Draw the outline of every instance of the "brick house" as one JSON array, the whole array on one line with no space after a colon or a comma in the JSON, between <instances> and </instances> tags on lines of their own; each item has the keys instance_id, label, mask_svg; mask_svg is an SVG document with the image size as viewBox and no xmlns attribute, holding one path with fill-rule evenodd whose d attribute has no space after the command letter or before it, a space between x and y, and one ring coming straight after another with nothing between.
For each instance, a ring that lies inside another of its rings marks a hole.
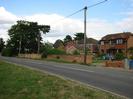
<instances>
[{"instance_id":1,"label":"brick house","mask_svg":"<svg viewBox=\"0 0 133 99\"><path fill-rule=\"evenodd\" d=\"M87 38L86 42L86 46L87 50L91 53L97 53L98 51L98 41L92 38ZM79 40L81 41L77 41L76 48L80 50L83 50L84 46L84 40Z\"/></svg>"},{"instance_id":2,"label":"brick house","mask_svg":"<svg viewBox=\"0 0 133 99\"><path fill-rule=\"evenodd\" d=\"M100 40L100 44L99 48L101 55L102 53L107 54L114 55L119 52L123 52L125 55L126 56L130 55L128 53L128 49L131 47L133 47L133 34L129 32L123 32L125 33L110 34L105 36Z\"/></svg>"},{"instance_id":3,"label":"brick house","mask_svg":"<svg viewBox=\"0 0 133 99\"><path fill-rule=\"evenodd\" d=\"M75 50L77 50L82 53L83 53L84 47L84 40L79 40L81 41L71 41L67 43L65 47L66 53L72 54ZM93 53L97 53L98 51L98 41L92 38L88 38L86 42L86 46L88 50L89 48L89 52Z\"/></svg>"},{"instance_id":4,"label":"brick house","mask_svg":"<svg viewBox=\"0 0 133 99\"><path fill-rule=\"evenodd\" d=\"M69 41L71 42L67 42L67 44L65 46L65 50L67 54L73 54L75 50L77 50L75 41Z\"/></svg>"}]
</instances>

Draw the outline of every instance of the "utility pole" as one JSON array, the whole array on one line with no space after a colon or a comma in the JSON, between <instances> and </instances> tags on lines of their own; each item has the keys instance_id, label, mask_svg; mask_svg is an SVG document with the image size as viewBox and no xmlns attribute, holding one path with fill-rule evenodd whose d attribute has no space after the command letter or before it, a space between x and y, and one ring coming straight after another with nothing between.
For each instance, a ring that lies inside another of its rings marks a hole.
<instances>
[{"instance_id":1,"label":"utility pole","mask_svg":"<svg viewBox=\"0 0 133 99\"><path fill-rule=\"evenodd\" d=\"M37 52L39 55L40 51L40 33L38 33L38 48Z\"/></svg>"},{"instance_id":2,"label":"utility pole","mask_svg":"<svg viewBox=\"0 0 133 99\"><path fill-rule=\"evenodd\" d=\"M87 51L86 50L86 37L87 39L86 33L86 29L87 23L86 25L87 13L86 15L87 11L87 6L85 6L84 9L84 64L86 64Z\"/></svg>"},{"instance_id":3,"label":"utility pole","mask_svg":"<svg viewBox=\"0 0 133 99\"><path fill-rule=\"evenodd\" d=\"M19 56L21 52L22 41L22 37L21 35L19 42Z\"/></svg>"}]
</instances>

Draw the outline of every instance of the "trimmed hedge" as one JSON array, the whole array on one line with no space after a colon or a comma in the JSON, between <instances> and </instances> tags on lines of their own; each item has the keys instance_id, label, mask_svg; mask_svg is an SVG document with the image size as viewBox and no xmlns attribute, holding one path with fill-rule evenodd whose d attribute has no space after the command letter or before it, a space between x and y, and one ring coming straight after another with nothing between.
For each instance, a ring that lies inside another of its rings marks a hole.
<instances>
[{"instance_id":1,"label":"trimmed hedge","mask_svg":"<svg viewBox=\"0 0 133 99\"><path fill-rule=\"evenodd\" d=\"M66 54L66 52L61 50L55 49L51 49L43 51L42 56L42 58L47 58L47 55L62 55Z\"/></svg>"}]
</instances>

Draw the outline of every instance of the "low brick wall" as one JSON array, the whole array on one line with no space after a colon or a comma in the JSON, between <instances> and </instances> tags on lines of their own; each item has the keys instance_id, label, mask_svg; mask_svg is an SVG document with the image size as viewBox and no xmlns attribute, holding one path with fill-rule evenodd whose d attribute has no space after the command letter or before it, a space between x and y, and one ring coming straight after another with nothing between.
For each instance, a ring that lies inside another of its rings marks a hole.
<instances>
[{"instance_id":1,"label":"low brick wall","mask_svg":"<svg viewBox=\"0 0 133 99\"><path fill-rule=\"evenodd\" d=\"M18 57L23 58L36 59L41 59L41 55L39 54L19 54Z\"/></svg>"},{"instance_id":2,"label":"low brick wall","mask_svg":"<svg viewBox=\"0 0 133 99\"><path fill-rule=\"evenodd\" d=\"M124 68L124 61L106 61L105 64L106 67L117 67Z\"/></svg>"},{"instance_id":3,"label":"low brick wall","mask_svg":"<svg viewBox=\"0 0 133 99\"><path fill-rule=\"evenodd\" d=\"M48 57L46 58L51 59L62 59L66 61L71 62L83 63L84 61L84 56L82 55L48 55ZM92 56L89 56L88 54L86 61L87 64L91 64L92 62Z\"/></svg>"}]
</instances>

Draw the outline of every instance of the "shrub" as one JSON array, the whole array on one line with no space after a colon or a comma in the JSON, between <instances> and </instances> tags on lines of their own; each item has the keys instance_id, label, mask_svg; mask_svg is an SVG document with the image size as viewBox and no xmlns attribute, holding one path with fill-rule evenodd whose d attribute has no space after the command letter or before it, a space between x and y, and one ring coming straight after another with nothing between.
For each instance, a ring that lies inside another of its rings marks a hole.
<instances>
[{"instance_id":1,"label":"shrub","mask_svg":"<svg viewBox=\"0 0 133 99\"><path fill-rule=\"evenodd\" d=\"M118 60L123 60L125 57L123 53L116 53L115 55L115 59Z\"/></svg>"},{"instance_id":2,"label":"shrub","mask_svg":"<svg viewBox=\"0 0 133 99\"><path fill-rule=\"evenodd\" d=\"M132 56L129 58L133 60L133 56Z\"/></svg>"},{"instance_id":3,"label":"shrub","mask_svg":"<svg viewBox=\"0 0 133 99\"><path fill-rule=\"evenodd\" d=\"M65 51L60 50L56 49L46 49L42 52L42 56L40 57L45 58L47 58L48 55L61 55L66 54ZM59 58L58 57L58 59L59 59Z\"/></svg>"},{"instance_id":4,"label":"shrub","mask_svg":"<svg viewBox=\"0 0 133 99\"><path fill-rule=\"evenodd\" d=\"M52 50L48 50L48 55L61 55L66 54L65 51L60 50L56 49L50 49Z\"/></svg>"},{"instance_id":5,"label":"shrub","mask_svg":"<svg viewBox=\"0 0 133 99\"><path fill-rule=\"evenodd\" d=\"M80 55L80 54L76 49L73 53L73 55Z\"/></svg>"},{"instance_id":6,"label":"shrub","mask_svg":"<svg viewBox=\"0 0 133 99\"><path fill-rule=\"evenodd\" d=\"M57 59L60 59L60 56L56 56Z\"/></svg>"},{"instance_id":7,"label":"shrub","mask_svg":"<svg viewBox=\"0 0 133 99\"><path fill-rule=\"evenodd\" d=\"M43 52L41 57L43 58L47 58L47 54L48 55L46 51Z\"/></svg>"},{"instance_id":8,"label":"shrub","mask_svg":"<svg viewBox=\"0 0 133 99\"><path fill-rule=\"evenodd\" d=\"M4 56L9 56L10 57L15 55L14 51L10 48L4 48L2 51L1 55Z\"/></svg>"}]
</instances>

